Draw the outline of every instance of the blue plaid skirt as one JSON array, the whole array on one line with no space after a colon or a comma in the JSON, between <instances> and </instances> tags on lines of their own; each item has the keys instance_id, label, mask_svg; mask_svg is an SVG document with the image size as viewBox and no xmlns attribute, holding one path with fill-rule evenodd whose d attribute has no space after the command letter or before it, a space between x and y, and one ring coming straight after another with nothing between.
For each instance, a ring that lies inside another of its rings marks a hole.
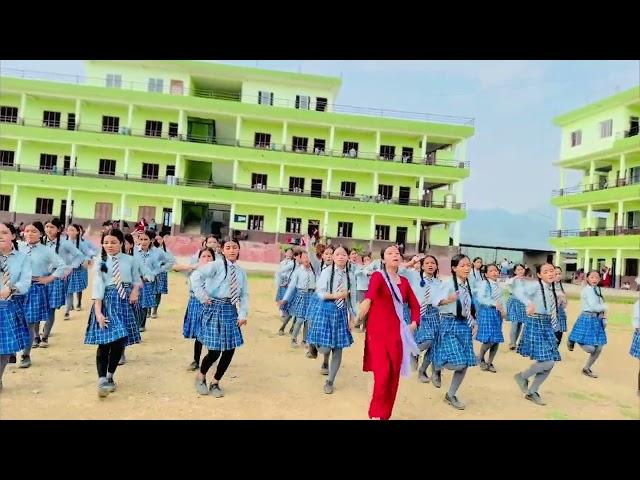
<instances>
[{"instance_id":1,"label":"blue plaid skirt","mask_svg":"<svg viewBox=\"0 0 640 480\"><path fill-rule=\"evenodd\" d=\"M630 351L629 353L634 357L640 359L640 332L636 331L635 330L632 340Z\"/></svg>"},{"instance_id":2,"label":"blue plaid skirt","mask_svg":"<svg viewBox=\"0 0 640 480\"><path fill-rule=\"evenodd\" d=\"M31 344L29 328L27 321L24 314L24 304L26 297L23 295L13 295L10 300L15 304L16 316L16 329L18 333L18 339L20 346L20 350L22 350Z\"/></svg>"},{"instance_id":3,"label":"blue plaid skirt","mask_svg":"<svg viewBox=\"0 0 640 480\"><path fill-rule=\"evenodd\" d=\"M65 281L59 278L57 278L46 285L46 289L49 309L57 309L63 306L66 302L66 288Z\"/></svg>"},{"instance_id":4,"label":"blue plaid skirt","mask_svg":"<svg viewBox=\"0 0 640 480\"><path fill-rule=\"evenodd\" d=\"M145 317L146 311L140 304L140 299L138 302L132 305L131 305L136 323L137 324L139 330L142 326L142 323Z\"/></svg>"},{"instance_id":5,"label":"blue plaid skirt","mask_svg":"<svg viewBox=\"0 0 640 480\"><path fill-rule=\"evenodd\" d=\"M526 312L526 306L519 300L512 296L510 296L507 301L506 308L507 312L507 320L513 322L520 323L524 323L527 317Z\"/></svg>"},{"instance_id":6,"label":"blue plaid skirt","mask_svg":"<svg viewBox=\"0 0 640 480\"><path fill-rule=\"evenodd\" d=\"M46 321L49 319L50 311L46 285L43 285L32 282L31 286L23 303L23 310L26 321L30 324L37 323L41 321Z\"/></svg>"},{"instance_id":7,"label":"blue plaid skirt","mask_svg":"<svg viewBox=\"0 0 640 480\"><path fill-rule=\"evenodd\" d=\"M285 286L279 286L277 292L275 299L276 302L282 300L284 297L287 287ZM290 304L288 302L283 305L279 307L281 312L281 316L285 317L289 315ZM294 290L294 298L296 293Z\"/></svg>"},{"instance_id":8,"label":"blue plaid skirt","mask_svg":"<svg viewBox=\"0 0 640 480\"><path fill-rule=\"evenodd\" d=\"M132 306L128 300L131 290L131 286L125 286L126 298L122 299L118 294L116 287L114 285L106 287L102 304L102 313L109 321L107 328L101 328L96 320L95 311L95 304L92 306L85 335L84 343L93 345L100 344L107 344L125 337L127 346L140 342L140 334Z\"/></svg>"},{"instance_id":9,"label":"blue plaid skirt","mask_svg":"<svg viewBox=\"0 0 640 480\"><path fill-rule=\"evenodd\" d=\"M440 330L434 346L434 363L437 369L441 369L447 363L458 365L475 366L477 362L473 347L472 332L468 324L466 319L458 320L455 317L448 315L441 316Z\"/></svg>"},{"instance_id":10,"label":"blue plaid skirt","mask_svg":"<svg viewBox=\"0 0 640 480\"><path fill-rule=\"evenodd\" d=\"M20 342L19 338L20 334L16 327L17 327L16 312L16 304L12 301L4 300L0 300L0 355L12 355L21 350Z\"/></svg>"},{"instance_id":11,"label":"blue plaid skirt","mask_svg":"<svg viewBox=\"0 0 640 480\"><path fill-rule=\"evenodd\" d=\"M476 340L482 343L503 343L504 341L502 330L502 319L500 313L496 308L483 305L481 305L478 316L478 328L476 338Z\"/></svg>"},{"instance_id":12,"label":"blue plaid skirt","mask_svg":"<svg viewBox=\"0 0 640 480\"><path fill-rule=\"evenodd\" d=\"M567 325L567 320L566 309L563 307L558 306L558 322L559 330L557 330L561 332L565 332L568 330Z\"/></svg>"},{"instance_id":13,"label":"blue plaid skirt","mask_svg":"<svg viewBox=\"0 0 640 480\"><path fill-rule=\"evenodd\" d=\"M316 296L315 291L313 290L304 291L300 290L296 290L293 298L289 306L289 313L294 316L298 319L303 320L307 320L309 317L309 307L311 299Z\"/></svg>"},{"instance_id":14,"label":"blue plaid skirt","mask_svg":"<svg viewBox=\"0 0 640 480\"><path fill-rule=\"evenodd\" d=\"M81 292L88 287L87 279L85 277L86 273L86 269L82 267L79 267L72 270L71 274L67 277L66 284L66 293L67 295Z\"/></svg>"},{"instance_id":15,"label":"blue plaid skirt","mask_svg":"<svg viewBox=\"0 0 640 480\"><path fill-rule=\"evenodd\" d=\"M314 315L311 319L311 323L306 342L319 348L345 348L350 346L353 342L353 338L348 327L348 311L347 307L339 309L333 300L320 300L315 308Z\"/></svg>"},{"instance_id":16,"label":"blue plaid skirt","mask_svg":"<svg viewBox=\"0 0 640 480\"><path fill-rule=\"evenodd\" d=\"M535 316L536 317L527 316L524 325L522 335L518 343L516 352L523 356L538 361L560 361L561 359L557 346L557 342L551 322L551 315Z\"/></svg>"},{"instance_id":17,"label":"blue plaid skirt","mask_svg":"<svg viewBox=\"0 0 640 480\"><path fill-rule=\"evenodd\" d=\"M197 338L207 349L211 350L224 351L234 349L244 344L240 328L237 324L238 318L236 307L229 302L225 300L214 298L211 304L202 304L202 322L201 329Z\"/></svg>"},{"instance_id":18,"label":"blue plaid skirt","mask_svg":"<svg viewBox=\"0 0 640 480\"><path fill-rule=\"evenodd\" d=\"M411 321L411 317L410 308L408 303L403 303L403 319L407 325L410 325Z\"/></svg>"},{"instance_id":19,"label":"blue plaid skirt","mask_svg":"<svg viewBox=\"0 0 640 480\"><path fill-rule=\"evenodd\" d=\"M156 282L150 282L144 281L141 289L140 290L140 306L143 308L151 308L156 307Z\"/></svg>"},{"instance_id":20,"label":"blue plaid skirt","mask_svg":"<svg viewBox=\"0 0 640 480\"><path fill-rule=\"evenodd\" d=\"M183 337L189 339L197 339L201 329L203 312L202 309L202 305L196 297L192 294L190 294L184 317L183 328Z\"/></svg>"},{"instance_id":21,"label":"blue plaid skirt","mask_svg":"<svg viewBox=\"0 0 640 480\"><path fill-rule=\"evenodd\" d=\"M168 294L168 276L167 272L160 272L157 276L155 281L156 285L156 293L159 294Z\"/></svg>"},{"instance_id":22,"label":"blue plaid skirt","mask_svg":"<svg viewBox=\"0 0 640 480\"><path fill-rule=\"evenodd\" d=\"M569 340L578 344L595 346L607 344L607 337L602 319L596 314L582 312L573 327L569 336Z\"/></svg>"},{"instance_id":23,"label":"blue plaid skirt","mask_svg":"<svg viewBox=\"0 0 640 480\"><path fill-rule=\"evenodd\" d=\"M438 309L430 305L425 313L425 315L421 316L420 323L416 331L415 338L416 343L419 344L429 340L435 340L438 334L440 325L440 319Z\"/></svg>"}]
</instances>

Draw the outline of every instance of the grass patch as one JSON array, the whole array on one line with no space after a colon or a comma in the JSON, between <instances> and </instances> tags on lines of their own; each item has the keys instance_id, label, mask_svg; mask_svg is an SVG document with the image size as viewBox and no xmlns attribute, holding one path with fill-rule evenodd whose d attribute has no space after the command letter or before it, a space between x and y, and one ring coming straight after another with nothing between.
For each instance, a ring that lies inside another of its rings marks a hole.
<instances>
[{"instance_id":1,"label":"grass patch","mask_svg":"<svg viewBox=\"0 0 640 480\"><path fill-rule=\"evenodd\" d=\"M545 415L545 419L546 418L550 420L568 420L569 416L565 413L558 410L553 410Z\"/></svg>"},{"instance_id":2,"label":"grass patch","mask_svg":"<svg viewBox=\"0 0 640 480\"><path fill-rule=\"evenodd\" d=\"M253 271L249 271L251 272L248 272L248 278L251 279L273 279L275 274L272 272Z\"/></svg>"},{"instance_id":3,"label":"grass patch","mask_svg":"<svg viewBox=\"0 0 640 480\"><path fill-rule=\"evenodd\" d=\"M620 413L624 416L631 419L640 419L640 413L632 408L627 406L623 406L621 407L620 408Z\"/></svg>"},{"instance_id":4,"label":"grass patch","mask_svg":"<svg viewBox=\"0 0 640 480\"><path fill-rule=\"evenodd\" d=\"M568 396L573 399L580 400L589 400L589 396L586 394L579 392L569 392Z\"/></svg>"},{"instance_id":5,"label":"grass patch","mask_svg":"<svg viewBox=\"0 0 640 480\"><path fill-rule=\"evenodd\" d=\"M606 291L602 294L605 295L606 303L609 304L615 304L632 305L638 300L638 296L632 297L620 296L616 296L612 295L606 296ZM567 300L575 300L580 301L580 295L567 294Z\"/></svg>"},{"instance_id":6,"label":"grass patch","mask_svg":"<svg viewBox=\"0 0 640 480\"><path fill-rule=\"evenodd\" d=\"M615 325L622 325L626 326L631 324L631 312L628 314L616 312L612 312L607 314L607 323Z\"/></svg>"}]
</instances>

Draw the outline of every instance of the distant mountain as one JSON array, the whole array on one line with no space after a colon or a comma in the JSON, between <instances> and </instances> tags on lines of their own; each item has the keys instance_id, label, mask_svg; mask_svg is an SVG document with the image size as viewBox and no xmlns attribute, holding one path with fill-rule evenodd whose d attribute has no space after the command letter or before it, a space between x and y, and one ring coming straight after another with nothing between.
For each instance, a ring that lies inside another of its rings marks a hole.
<instances>
[{"instance_id":1,"label":"distant mountain","mask_svg":"<svg viewBox=\"0 0 640 480\"><path fill-rule=\"evenodd\" d=\"M523 213L514 213L501 209L477 210L467 210L467 218L461 223L461 243L488 246L494 246L516 248L525 248L545 250L552 250L549 241L549 231L556 229L556 208L549 206L542 206ZM563 229L579 229L579 217L577 213L564 211L564 218Z\"/></svg>"}]
</instances>

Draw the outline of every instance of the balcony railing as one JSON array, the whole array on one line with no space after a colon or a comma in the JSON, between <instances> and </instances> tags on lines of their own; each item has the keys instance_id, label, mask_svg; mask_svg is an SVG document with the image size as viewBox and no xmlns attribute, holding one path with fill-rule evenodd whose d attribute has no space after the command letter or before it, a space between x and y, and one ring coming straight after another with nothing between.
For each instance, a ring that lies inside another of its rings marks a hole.
<instances>
[{"instance_id":1,"label":"balcony railing","mask_svg":"<svg viewBox=\"0 0 640 480\"><path fill-rule=\"evenodd\" d=\"M383 199L380 195L352 195L345 192L332 192L307 190L296 188L292 189L286 188L269 187L264 185L228 184L198 179L183 179L173 176L154 176L117 173L101 173L94 171L71 168L65 169L58 166L43 168L15 164L13 165L0 165L0 170L10 170L19 172L36 173L45 175L68 176L160 184L189 186L201 188L209 188L248 191L256 193L262 193L334 199L362 202L391 204L430 208L443 208L459 210L465 210L465 204L448 201L422 201L414 199L398 198Z\"/></svg>"},{"instance_id":2,"label":"balcony railing","mask_svg":"<svg viewBox=\"0 0 640 480\"><path fill-rule=\"evenodd\" d=\"M142 91L161 94L184 95L248 103L258 103L258 95L247 96L240 93L218 91L214 89L206 89L195 87L191 89L184 87L177 88L168 82L163 82L162 91L158 92L155 88L150 91L148 83L142 82L110 79L109 85L106 77L90 77L83 75L74 75L24 70L9 68L1 68L0 74L4 76L67 83ZM367 116L407 119L421 121L466 125L474 125L475 118L440 114L413 112L385 108L367 107L326 103L320 101L318 106L312 101L307 104L309 110L345 113ZM296 106L296 99L273 98L273 101L262 105L290 108Z\"/></svg>"},{"instance_id":3,"label":"balcony railing","mask_svg":"<svg viewBox=\"0 0 640 480\"><path fill-rule=\"evenodd\" d=\"M627 130L616 132L616 139L618 139L627 138L639 135L640 131L640 128L636 127Z\"/></svg>"},{"instance_id":4,"label":"balcony railing","mask_svg":"<svg viewBox=\"0 0 640 480\"><path fill-rule=\"evenodd\" d=\"M108 134L161 139L173 141L181 141L257 149L322 156L339 157L402 163L416 163L439 166L459 168L469 168L471 163L454 160L442 159L437 159L437 152L432 152L424 157L408 155L397 155L391 156L378 153L358 151L346 151L339 149L332 150L283 144L279 143L247 140L190 134L179 134L175 132L170 132L166 127L161 130L142 128L138 129L108 124L100 125L81 122L69 122L61 120L53 125L46 120L34 118L10 117L0 117L0 123L11 123L34 127Z\"/></svg>"},{"instance_id":5,"label":"balcony railing","mask_svg":"<svg viewBox=\"0 0 640 480\"><path fill-rule=\"evenodd\" d=\"M624 227L623 225L611 228L597 228L578 230L551 230L549 233L550 237L558 238L565 237L583 237L606 236L631 235L640 235L640 226Z\"/></svg>"},{"instance_id":6,"label":"balcony railing","mask_svg":"<svg viewBox=\"0 0 640 480\"><path fill-rule=\"evenodd\" d=\"M552 195L555 197L560 196L564 196L602 190L627 186L636 184L640 184L640 174L635 174L635 175L617 179L615 182L602 182L591 184L582 185L561 189L552 190Z\"/></svg>"}]
</instances>

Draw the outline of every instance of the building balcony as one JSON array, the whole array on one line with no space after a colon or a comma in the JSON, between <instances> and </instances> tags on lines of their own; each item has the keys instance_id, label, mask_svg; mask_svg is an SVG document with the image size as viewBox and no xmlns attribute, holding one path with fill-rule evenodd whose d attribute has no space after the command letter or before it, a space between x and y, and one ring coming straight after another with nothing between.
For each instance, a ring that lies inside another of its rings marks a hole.
<instances>
[{"instance_id":1,"label":"building balcony","mask_svg":"<svg viewBox=\"0 0 640 480\"><path fill-rule=\"evenodd\" d=\"M559 207L568 207L592 204L600 204L615 203L621 200L632 200L640 198L640 174L623 178L611 183L606 182L602 182L594 184L581 185L552 191L552 205Z\"/></svg>"},{"instance_id":2,"label":"building balcony","mask_svg":"<svg viewBox=\"0 0 640 480\"><path fill-rule=\"evenodd\" d=\"M550 231L550 243L556 248L572 249L577 248L616 249L640 249L640 226L633 227L598 228L578 230L554 230Z\"/></svg>"}]
</instances>

